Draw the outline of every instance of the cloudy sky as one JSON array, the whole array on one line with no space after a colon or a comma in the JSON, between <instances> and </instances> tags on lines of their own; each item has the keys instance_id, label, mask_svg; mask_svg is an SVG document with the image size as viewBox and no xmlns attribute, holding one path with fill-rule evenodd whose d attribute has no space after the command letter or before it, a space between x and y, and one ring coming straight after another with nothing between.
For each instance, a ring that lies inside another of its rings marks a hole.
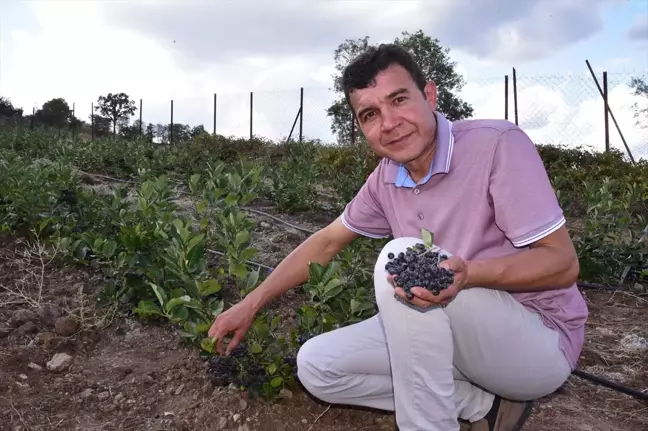
<instances>
[{"instance_id":1,"label":"cloudy sky","mask_svg":"<svg viewBox=\"0 0 648 431\"><path fill-rule=\"evenodd\" d=\"M143 119L147 122L169 122L170 100L174 99L174 122L202 124L211 132L213 119L213 93L218 93L217 132L242 136L249 134L249 91L254 91L254 133L272 138L286 137L299 107L299 87L305 87L304 132L308 137L331 140L326 109L335 96L331 91L334 49L346 39L367 36L374 42L394 40L402 31L414 32L420 29L451 49L451 55L468 84L460 95L474 106L476 117L504 117L504 75L517 70L520 123L536 141L603 146L603 110L601 98L585 64L587 58L600 78L602 70L608 70L612 109L626 138L636 152L648 156L648 129L638 129L632 116L634 99L627 84L634 75L648 76L648 0L536 0L316 1L227 1L168 0L92 1L32 1L1 0L0 94L28 112L51 98L62 97L75 104L77 116L87 121L91 104L101 94L124 91L136 100L143 99ZM611 130L612 144L621 148L618 132Z\"/></svg>"}]
</instances>

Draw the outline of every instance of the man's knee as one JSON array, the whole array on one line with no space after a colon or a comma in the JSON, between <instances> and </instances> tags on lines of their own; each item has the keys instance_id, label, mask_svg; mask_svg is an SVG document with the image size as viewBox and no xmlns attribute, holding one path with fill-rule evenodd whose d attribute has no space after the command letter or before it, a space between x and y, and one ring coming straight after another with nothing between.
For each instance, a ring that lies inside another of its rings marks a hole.
<instances>
[{"instance_id":1,"label":"man's knee","mask_svg":"<svg viewBox=\"0 0 648 431\"><path fill-rule=\"evenodd\" d=\"M326 347L323 342L323 336L317 336L312 338L302 345L297 354L296 362L297 364L297 377L306 390L321 400L330 402L329 395L330 391L336 380L323 360L322 349Z\"/></svg>"},{"instance_id":2,"label":"man's knee","mask_svg":"<svg viewBox=\"0 0 648 431\"><path fill-rule=\"evenodd\" d=\"M484 314L489 315L496 311L501 312L503 304L508 302L502 295L509 295L508 293L491 289L476 287L460 291L444 309L447 315L453 320L461 321L465 320L474 325L476 317Z\"/></svg>"}]
</instances>

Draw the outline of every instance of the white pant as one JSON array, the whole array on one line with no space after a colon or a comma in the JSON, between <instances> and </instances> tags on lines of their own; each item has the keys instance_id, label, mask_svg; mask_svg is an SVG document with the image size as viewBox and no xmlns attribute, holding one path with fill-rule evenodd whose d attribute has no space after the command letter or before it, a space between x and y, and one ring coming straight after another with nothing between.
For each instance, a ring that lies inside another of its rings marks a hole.
<instances>
[{"instance_id":1,"label":"white pant","mask_svg":"<svg viewBox=\"0 0 648 431\"><path fill-rule=\"evenodd\" d=\"M388 243L377 259L374 284L379 313L365 321L325 333L311 339L302 346L297 356L298 378L311 394L323 401L335 404L356 405L395 412L397 424L401 431L444 431L459 430L458 418L474 422L484 417L491 408L495 394L513 400L532 400L552 393L564 383L572 371L560 349L558 333L545 326L538 315L527 310L506 292L480 288L464 289L446 308L435 308L422 312L407 306L395 298L393 288L387 280L384 268L389 251L395 254L421 240L414 238L398 238Z\"/></svg>"}]
</instances>

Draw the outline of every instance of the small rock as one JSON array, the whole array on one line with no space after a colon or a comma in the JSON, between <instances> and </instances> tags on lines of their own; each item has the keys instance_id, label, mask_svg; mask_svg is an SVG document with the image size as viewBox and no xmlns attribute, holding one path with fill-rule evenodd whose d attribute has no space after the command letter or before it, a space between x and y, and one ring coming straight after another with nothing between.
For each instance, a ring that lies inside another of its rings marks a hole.
<instances>
[{"instance_id":1,"label":"small rock","mask_svg":"<svg viewBox=\"0 0 648 431\"><path fill-rule=\"evenodd\" d=\"M646 339L635 334L627 334L620 342L624 349L632 351L641 351L648 350L648 342Z\"/></svg>"},{"instance_id":2,"label":"small rock","mask_svg":"<svg viewBox=\"0 0 648 431\"><path fill-rule=\"evenodd\" d=\"M61 313L59 309L49 304L45 304L38 308L37 314L43 324L49 327L54 327L56 320L60 317Z\"/></svg>"},{"instance_id":3,"label":"small rock","mask_svg":"<svg viewBox=\"0 0 648 431\"><path fill-rule=\"evenodd\" d=\"M100 410L105 413L109 413L115 410L116 408L117 407L113 404L105 404L100 407Z\"/></svg>"},{"instance_id":4,"label":"small rock","mask_svg":"<svg viewBox=\"0 0 648 431\"><path fill-rule=\"evenodd\" d=\"M181 394L183 390L185 385L183 384L181 384L175 391L175 395L179 395Z\"/></svg>"},{"instance_id":5,"label":"small rock","mask_svg":"<svg viewBox=\"0 0 648 431\"><path fill-rule=\"evenodd\" d=\"M65 340L63 337L56 336L56 334L49 332L42 332L37 335L35 339L37 344L41 345L47 350L55 350L61 346Z\"/></svg>"},{"instance_id":6,"label":"small rock","mask_svg":"<svg viewBox=\"0 0 648 431\"><path fill-rule=\"evenodd\" d=\"M43 368L39 365L35 363L31 362L28 364L28 368L38 371L41 371Z\"/></svg>"},{"instance_id":7,"label":"small rock","mask_svg":"<svg viewBox=\"0 0 648 431\"><path fill-rule=\"evenodd\" d=\"M223 428L224 430L227 425L227 418L223 417L220 417L218 425L218 428L222 430Z\"/></svg>"},{"instance_id":8,"label":"small rock","mask_svg":"<svg viewBox=\"0 0 648 431\"><path fill-rule=\"evenodd\" d=\"M29 321L23 324L13 331L13 334L17 336L33 334L37 333L39 329L38 328L36 324L32 321Z\"/></svg>"},{"instance_id":9,"label":"small rock","mask_svg":"<svg viewBox=\"0 0 648 431\"><path fill-rule=\"evenodd\" d=\"M79 397L82 399L86 399L90 397L93 393L93 389L89 388L87 389L86 389L79 394Z\"/></svg>"},{"instance_id":10,"label":"small rock","mask_svg":"<svg viewBox=\"0 0 648 431\"><path fill-rule=\"evenodd\" d=\"M303 418L305 419L303 419L300 421L304 424L307 424L308 423L307 419Z\"/></svg>"},{"instance_id":11,"label":"small rock","mask_svg":"<svg viewBox=\"0 0 648 431\"><path fill-rule=\"evenodd\" d=\"M16 328L28 322L37 320L37 316L30 310L24 309L20 309L14 311L8 322L11 327Z\"/></svg>"},{"instance_id":12,"label":"small rock","mask_svg":"<svg viewBox=\"0 0 648 431\"><path fill-rule=\"evenodd\" d=\"M632 292L636 294L641 294L645 292L646 290L646 289L642 284L636 283L635 283L631 289Z\"/></svg>"},{"instance_id":13,"label":"small rock","mask_svg":"<svg viewBox=\"0 0 648 431\"><path fill-rule=\"evenodd\" d=\"M270 229L272 227L269 223L265 222L261 221L263 222L259 222L261 223L259 224L262 229Z\"/></svg>"},{"instance_id":14,"label":"small rock","mask_svg":"<svg viewBox=\"0 0 648 431\"><path fill-rule=\"evenodd\" d=\"M56 320L55 325L55 332L62 336L70 336L74 334L77 330L79 326L75 320L68 316L63 316L65 317L60 317Z\"/></svg>"},{"instance_id":15,"label":"small rock","mask_svg":"<svg viewBox=\"0 0 648 431\"><path fill-rule=\"evenodd\" d=\"M279 398L284 399L292 399L293 397L293 392L287 389L283 388L282 388L279 393Z\"/></svg>"},{"instance_id":16,"label":"small rock","mask_svg":"<svg viewBox=\"0 0 648 431\"><path fill-rule=\"evenodd\" d=\"M236 385L234 383L230 383L228 386L228 388L229 390L239 392L240 390L240 388Z\"/></svg>"},{"instance_id":17,"label":"small rock","mask_svg":"<svg viewBox=\"0 0 648 431\"><path fill-rule=\"evenodd\" d=\"M110 397L110 393L107 391L106 391L99 393L97 396L97 398L101 401L108 399Z\"/></svg>"},{"instance_id":18,"label":"small rock","mask_svg":"<svg viewBox=\"0 0 648 431\"><path fill-rule=\"evenodd\" d=\"M120 402L124 397L123 393L119 393L114 397L114 401L116 402Z\"/></svg>"},{"instance_id":19,"label":"small rock","mask_svg":"<svg viewBox=\"0 0 648 431\"><path fill-rule=\"evenodd\" d=\"M247 401L244 399L240 399L239 402L239 406L242 411L243 411L247 409L248 405Z\"/></svg>"},{"instance_id":20,"label":"small rock","mask_svg":"<svg viewBox=\"0 0 648 431\"><path fill-rule=\"evenodd\" d=\"M596 329L601 335L608 336L614 336L614 335L613 331L608 328L602 327L597 327Z\"/></svg>"},{"instance_id":21,"label":"small rock","mask_svg":"<svg viewBox=\"0 0 648 431\"><path fill-rule=\"evenodd\" d=\"M240 420L241 415L237 413L233 415L232 418L234 422L238 422L239 418Z\"/></svg>"},{"instance_id":22,"label":"small rock","mask_svg":"<svg viewBox=\"0 0 648 431\"><path fill-rule=\"evenodd\" d=\"M19 377L24 380L28 379L28 376L24 374L20 374Z\"/></svg>"},{"instance_id":23,"label":"small rock","mask_svg":"<svg viewBox=\"0 0 648 431\"><path fill-rule=\"evenodd\" d=\"M65 353L56 353L53 357L47 364L47 370L55 372L60 372L66 370L69 366L72 361L72 357Z\"/></svg>"}]
</instances>

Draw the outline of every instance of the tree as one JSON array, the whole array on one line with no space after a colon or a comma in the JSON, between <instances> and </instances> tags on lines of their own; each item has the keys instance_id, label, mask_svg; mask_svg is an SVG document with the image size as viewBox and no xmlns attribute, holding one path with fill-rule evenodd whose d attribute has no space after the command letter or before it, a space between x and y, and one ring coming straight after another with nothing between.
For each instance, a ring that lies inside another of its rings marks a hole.
<instances>
[{"instance_id":1,"label":"tree","mask_svg":"<svg viewBox=\"0 0 648 431\"><path fill-rule=\"evenodd\" d=\"M62 98L54 98L44 103L40 109L36 113L36 120L40 123L47 126L56 127L59 131L70 123L72 112L67 102Z\"/></svg>"},{"instance_id":2,"label":"tree","mask_svg":"<svg viewBox=\"0 0 648 431\"><path fill-rule=\"evenodd\" d=\"M113 136L116 136L116 129L119 122L123 119L132 116L136 111L135 101L131 100L128 95L122 92L116 94L110 93L105 96L100 96L98 99L98 104L95 108L95 111L99 112L101 116L110 119L113 131Z\"/></svg>"},{"instance_id":3,"label":"tree","mask_svg":"<svg viewBox=\"0 0 648 431\"><path fill-rule=\"evenodd\" d=\"M635 112L634 116L637 120L636 125L644 128L648 127L648 85L643 79L634 77L631 81L630 85L634 90L634 95L639 96L644 98L643 103L643 107L640 106L639 102L636 102L633 106Z\"/></svg>"},{"instance_id":4,"label":"tree","mask_svg":"<svg viewBox=\"0 0 648 431\"><path fill-rule=\"evenodd\" d=\"M110 133L110 128L112 121L110 118L95 114L91 114L89 117L91 122L94 136L98 138L108 136Z\"/></svg>"},{"instance_id":5,"label":"tree","mask_svg":"<svg viewBox=\"0 0 648 431\"><path fill-rule=\"evenodd\" d=\"M434 39L424 34L421 29L414 33L402 32L402 38L396 38L393 42L409 51L420 66L427 80L435 81L438 90L437 103L437 110L445 115L452 121L471 117L473 113L473 107L455 95L466 85L463 79L455 70L456 63L450 61L449 54L450 50L441 46L438 39ZM350 108L345 100L341 80L342 71L353 59L371 45L368 36L356 40L348 39L337 47L334 53L335 66L337 73L333 75L334 83L334 91L341 95L327 110L327 115L333 119L331 129L340 142L350 142L355 119Z\"/></svg>"},{"instance_id":6,"label":"tree","mask_svg":"<svg viewBox=\"0 0 648 431\"><path fill-rule=\"evenodd\" d=\"M15 116L19 116L22 115L23 111L22 109L16 109L9 98L0 97L0 117L11 118Z\"/></svg>"},{"instance_id":7,"label":"tree","mask_svg":"<svg viewBox=\"0 0 648 431\"><path fill-rule=\"evenodd\" d=\"M141 120L137 119L130 125L128 118L123 118L119 120L119 133L120 137L126 140L133 140L137 139L141 136L140 129L140 121Z\"/></svg>"}]
</instances>

